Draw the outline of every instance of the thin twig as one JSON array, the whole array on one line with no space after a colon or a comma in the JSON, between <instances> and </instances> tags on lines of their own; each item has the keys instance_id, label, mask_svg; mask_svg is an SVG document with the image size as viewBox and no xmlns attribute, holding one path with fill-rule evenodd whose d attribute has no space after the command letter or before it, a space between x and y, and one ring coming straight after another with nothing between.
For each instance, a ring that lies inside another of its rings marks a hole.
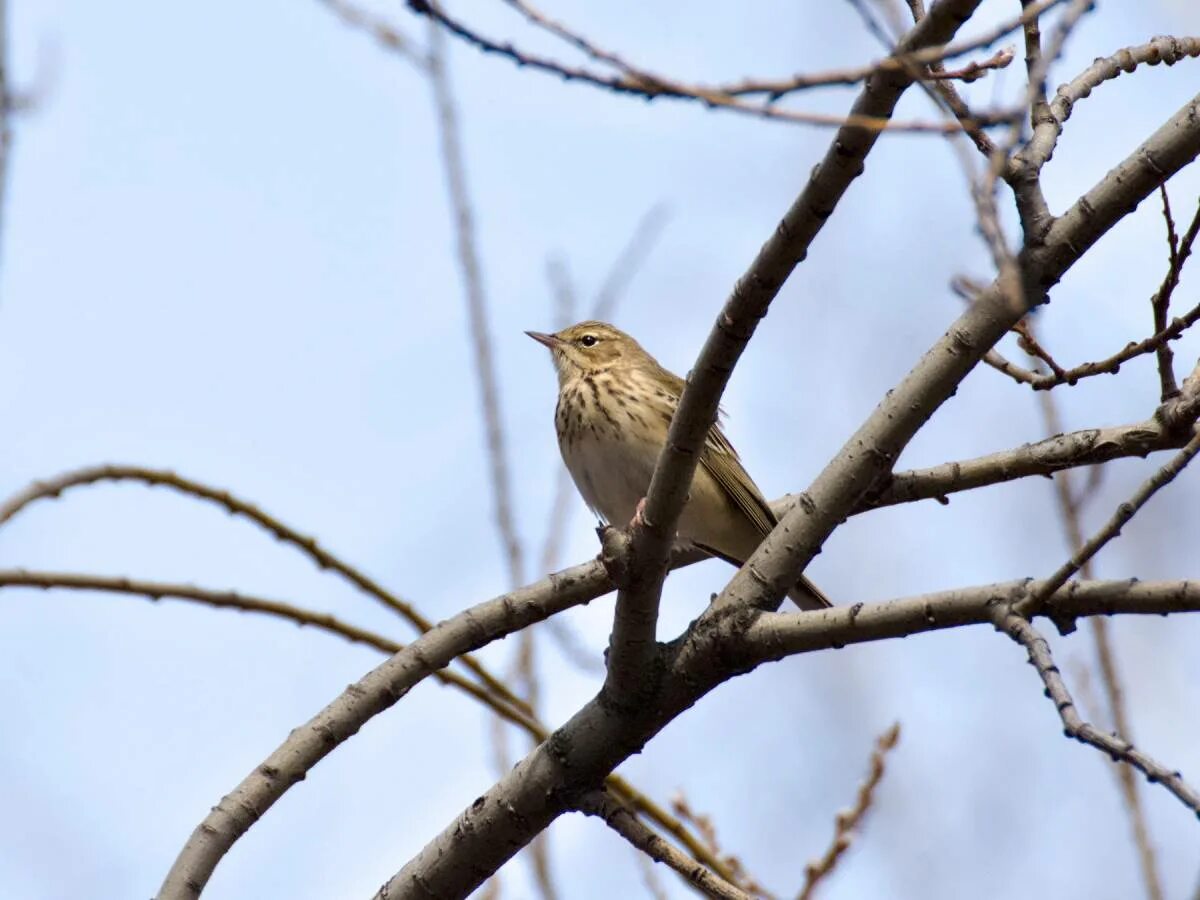
<instances>
[{"instance_id":1,"label":"thin twig","mask_svg":"<svg viewBox=\"0 0 1200 900\"><path fill-rule=\"evenodd\" d=\"M240 516L269 532L278 540L297 549L309 557L320 569L332 571L397 613L421 632L428 632L434 626L414 606L386 589L364 573L323 548L314 537L305 535L254 505L228 492L166 470L119 464L103 464L65 472L45 480L35 481L0 504L0 527L37 500L58 498L65 491L106 481L134 481L150 486L161 486L221 506L231 515ZM530 712L522 701L472 657L463 656L461 662L504 701Z\"/></svg>"},{"instance_id":2,"label":"thin twig","mask_svg":"<svg viewBox=\"0 0 1200 900\"><path fill-rule=\"evenodd\" d=\"M1050 593L1056 591L1072 577L1111 540L1120 534L1121 530L1154 495L1160 489L1171 482L1188 464L1200 450L1200 432L1197 432L1183 449L1138 488L1129 500L1119 505L1111 518L1075 552L1071 554L1069 559L1034 591L1014 606L1014 612L1025 619L1040 608Z\"/></svg>"},{"instance_id":3,"label":"thin twig","mask_svg":"<svg viewBox=\"0 0 1200 900\"><path fill-rule=\"evenodd\" d=\"M1012 49L1006 47L996 51L989 57L983 60L973 61L965 66L954 69L941 68L937 71L931 71L929 81L942 81L955 80L969 83L979 79L987 72L1007 67L1012 61L1014 57Z\"/></svg>"},{"instance_id":4,"label":"thin twig","mask_svg":"<svg viewBox=\"0 0 1200 900\"><path fill-rule=\"evenodd\" d=\"M626 807L603 792L592 792L583 798L577 808L583 813L601 818L607 825L652 859L667 865L706 896L720 900L752 900L749 894L690 859L644 825Z\"/></svg>"},{"instance_id":5,"label":"thin twig","mask_svg":"<svg viewBox=\"0 0 1200 900\"><path fill-rule=\"evenodd\" d=\"M9 15L7 0L0 0L0 251L3 245L4 223L6 217L9 171L9 163L13 145L12 116L18 105L18 99L10 84Z\"/></svg>"},{"instance_id":6,"label":"thin twig","mask_svg":"<svg viewBox=\"0 0 1200 900\"><path fill-rule=\"evenodd\" d=\"M652 900L670 900L663 884L654 866L654 860L635 846L634 854L642 873L644 886Z\"/></svg>"},{"instance_id":7,"label":"thin twig","mask_svg":"<svg viewBox=\"0 0 1200 900\"><path fill-rule=\"evenodd\" d=\"M325 6L347 26L366 32L383 48L399 55L423 72L428 72L429 62L424 53L416 47L412 39L387 20L344 0L317 0Z\"/></svg>"},{"instance_id":8,"label":"thin twig","mask_svg":"<svg viewBox=\"0 0 1200 900\"><path fill-rule=\"evenodd\" d=\"M989 158L995 150L994 142L984 129L974 124L975 115L952 82L945 77L946 72L941 62L935 62L929 64L929 74L930 82L927 86L964 127L965 132L985 158ZM921 6L909 4L914 13L914 21L919 21L923 14ZM1011 61L1011 52L1003 50L999 53L1008 53L1007 59Z\"/></svg>"},{"instance_id":9,"label":"thin twig","mask_svg":"<svg viewBox=\"0 0 1200 900\"><path fill-rule=\"evenodd\" d=\"M449 78L444 36L441 28L431 21L428 28L428 78L435 104L442 160L454 223L459 264L467 302L469 327L484 422L496 528L506 555L511 589L524 582L524 550L513 513L513 495L496 369L492 353L492 336L488 320L487 303L477 244L473 206L468 191L456 101ZM520 637L514 672L528 708L536 715L539 709L535 657L535 630L525 628ZM529 845L529 860L540 894L548 900L558 897L550 866L547 838L542 833ZM504 771L507 767L504 731L496 728L493 735L496 752Z\"/></svg>"},{"instance_id":10,"label":"thin twig","mask_svg":"<svg viewBox=\"0 0 1200 900\"><path fill-rule=\"evenodd\" d=\"M1179 258L1180 246L1171 212L1166 183L1164 182L1160 187L1164 218L1166 223L1166 235L1168 250L1168 274L1174 273L1177 281L1182 266ZM1173 364L1173 350L1165 340L1155 351L1160 381L1161 396L1164 401L1175 395L1178 390ZM1151 299L1154 332L1157 336L1166 330L1172 291L1160 288ZM1198 209L1196 221L1200 222L1200 209ZM1200 316L1200 304L1195 309Z\"/></svg>"},{"instance_id":11,"label":"thin twig","mask_svg":"<svg viewBox=\"0 0 1200 900\"><path fill-rule=\"evenodd\" d=\"M1013 330L1018 336L1018 346L1034 359L1043 363L1053 372L1056 377L1062 377L1066 374L1063 369L1037 339L1034 330L1031 318L1027 316L1015 325Z\"/></svg>"},{"instance_id":12,"label":"thin twig","mask_svg":"<svg viewBox=\"0 0 1200 900\"><path fill-rule=\"evenodd\" d=\"M1160 331L1141 341L1133 342L1105 359L1087 363L1051 374L1036 375L1024 382L1036 390L1048 390L1063 384L1074 386L1081 380L1103 374L1118 374L1123 364L1138 357L1152 353L1158 353L1162 400L1167 400L1179 393L1173 374L1173 353L1169 347L1169 342L1178 338L1200 319L1200 303L1183 315L1174 319ZM1160 296L1169 298L1170 291L1155 293L1153 301L1156 305ZM1165 366L1162 361L1165 355L1167 362Z\"/></svg>"},{"instance_id":13,"label":"thin twig","mask_svg":"<svg viewBox=\"0 0 1200 900\"><path fill-rule=\"evenodd\" d=\"M738 360L786 278L802 260L812 239L818 234L851 182L864 170L861 164L878 140L878 132L847 127L840 130L804 188L729 295L698 356L681 397L647 492L642 526L632 529L633 574L619 589L609 650L609 671L604 698L624 697L633 709L639 707L639 695L655 691L654 679L645 677L654 654L659 601L676 525L690 486L702 444L717 414L720 397ZM902 40L897 48L902 54L948 41L979 4L979 0L941 0ZM855 114L887 118L912 80L904 73L873 77L864 86L852 108ZM779 587L779 597L800 578L798 571ZM720 600L709 609L720 615Z\"/></svg>"},{"instance_id":14,"label":"thin twig","mask_svg":"<svg viewBox=\"0 0 1200 900\"><path fill-rule=\"evenodd\" d=\"M1090 66L1070 81L1058 88L1049 106L1060 127L1070 117L1077 102L1089 96L1096 87L1125 73L1133 72L1140 64L1157 65L1162 62L1170 66L1183 59L1200 57L1200 37L1158 36L1143 44L1124 48L1109 56L1097 58Z\"/></svg>"},{"instance_id":15,"label":"thin twig","mask_svg":"<svg viewBox=\"0 0 1200 900\"><path fill-rule=\"evenodd\" d=\"M1170 211L1165 182L1161 190L1167 227L1169 265L1167 274L1152 299L1155 333L1167 335L1155 349L1157 358L1162 400L1166 401L1179 393L1173 366L1173 352L1167 342L1200 318L1200 303L1181 320L1176 320L1168 327L1167 322L1172 295L1179 282L1183 268L1192 251L1197 235L1200 231L1200 203L1182 239L1177 238Z\"/></svg>"},{"instance_id":16,"label":"thin twig","mask_svg":"<svg viewBox=\"0 0 1200 900\"><path fill-rule=\"evenodd\" d=\"M649 208L637 222L628 241L614 260L593 298L590 318L608 322L614 313L618 303L648 257L664 231L669 215L668 208L661 202Z\"/></svg>"},{"instance_id":17,"label":"thin twig","mask_svg":"<svg viewBox=\"0 0 1200 900\"><path fill-rule=\"evenodd\" d=\"M859 786L853 806L835 815L835 828L833 841L821 857L805 866L803 885L797 900L810 900L819 883L830 875L852 843L873 803L875 791L885 774L887 754L897 745L900 735L900 725L898 721L877 738L869 760L868 776Z\"/></svg>"},{"instance_id":18,"label":"thin twig","mask_svg":"<svg viewBox=\"0 0 1200 900\"><path fill-rule=\"evenodd\" d=\"M1029 370L1013 363L997 351L991 349L983 356L982 361L990 367L1006 375L1019 384L1026 384L1031 385L1037 380L1037 375Z\"/></svg>"},{"instance_id":19,"label":"thin twig","mask_svg":"<svg viewBox=\"0 0 1200 900\"><path fill-rule=\"evenodd\" d=\"M1154 851L1137 781L1131 767L1117 763L1115 767L1118 785L1129 819L1149 900L1164 900ZM1110 638L1107 620L1097 617L1089 621L1111 721L1119 734L1132 742L1133 734L1124 700L1115 654ZM1060 517L1070 552L1076 554L1082 552L1085 542L1081 519L1081 508L1090 498L1098 483L1090 480L1082 493L1073 487L1073 472L1065 470L1053 476ZM1062 433L1062 424L1055 395L1043 392L1039 397L1047 434L1051 436ZM1080 568L1082 579L1094 579L1093 559L1088 559ZM1028 336L1031 343L1037 345L1030 324Z\"/></svg>"},{"instance_id":20,"label":"thin twig","mask_svg":"<svg viewBox=\"0 0 1200 900\"><path fill-rule=\"evenodd\" d=\"M33 587L45 590L56 589L106 592L139 596L155 601L166 598L196 602L210 606L264 614L337 635L355 643L366 645L389 655L399 652L405 645L371 631L349 624L329 614L316 612L282 602L228 590L216 590L185 584L115 576L16 569L0 571L0 587ZM433 674L440 682L464 691L489 707L500 717L526 729L539 727L527 712L512 706L474 682L452 671L441 670Z\"/></svg>"},{"instance_id":21,"label":"thin twig","mask_svg":"<svg viewBox=\"0 0 1200 900\"><path fill-rule=\"evenodd\" d=\"M1117 427L1085 429L1055 436L1038 442L975 458L948 462L935 466L896 473L867 496L856 509L856 513L881 506L931 499L947 502L951 494L1028 477L1049 475L1067 469L1096 465L1119 458L1146 457L1149 453L1182 447L1187 442L1187 435L1166 427L1155 417L1140 423ZM778 516L791 508L790 497L785 497L772 505Z\"/></svg>"},{"instance_id":22,"label":"thin twig","mask_svg":"<svg viewBox=\"0 0 1200 900\"><path fill-rule=\"evenodd\" d=\"M973 38L949 44L921 49L905 55L902 60L890 57L862 66L820 73L798 74L786 79L744 79L740 81L710 86L684 86L689 93L699 97L712 93L734 97L764 93L772 101L797 91L817 87L855 85L879 71L900 71L911 65L936 64L989 46L1019 27L1026 18L1049 9L1066 0L1040 0L1035 10L1023 12L1022 16L1000 23ZM644 90L660 85L679 85L674 81L636 67L613 52L598 47L594 42L560 22L552 20L522 0L504 0L536 26L556 35L595 61L607 64L628 76L633 83L644 85ZM973 63L963 67L963 80L973 80L979 76L973 67L983 64ZM994 68L1007 63L997 63Z\"/></svg>"},{"instance_id":23,"label":"thin twig","mask_svg":"<svg viewBox=\"0 0 1200 900\"><path fill-rule=\"evenodd\" d=\"M486 53L498 54L511 60L521 67L553 74L565 80L591 84L617 92L652 98L661 97L696 101L708 106L755 117L834 128L851 127L864 130L948 134L962 130L965 125L955 122L899 121L884 117L856 114L840 116L778 108L770 102L760 103L743 100L739 92L714 91L699 86L685 85L655 76L653 80L639 81L622 75L611 76L564 65L555 60L523 52L510 43L501 43L475 32L431 0L408 0L409 8L438 22L453 34ZM1012 111L1003 110L981 114L970 125L987 126L1003 124L1012 119ZM891 72L910 64L905 61L871 69L868 77L882 71Z\"/></svg>"},{"instance_id":24,"label":"thin twig","mask_svg":"<svg viewBox=\"0 0 1200 900\"><path fill-rule=\"evenodd\" d=\"M1055 663L1046 640L1028 621L1017 614L1001 612L995 620L998 628L1024 647L1061 719L1066 736L1092 746L1116 760L1125 762L1142 772L1150 783L1160 783L1200 818L1200 793L1184 781L1180 773L1166 767L1135 747L1119 734L1108 735L1082 719Z\"/></svg>"},{"instance_id":25,"label":"thin twig","mask_svg":"<svg viewBox=\"0 0 1200 900\"><path fill-rule=\"evenodd\" d=\"M672 811L682 822L688 825L703 838L710 852L723 861L732 876L730 881L753 896L773 900L774 895L760 884L746 869L744 865L737 856L724 852L718 839L715 825L710 816L699 813L693 810L682 791L677 791L671 802Z\"/></svg>"},{"instance_id":26,"label":"thin twig","mask_svg":"<svg viewBox=\"0 0 1200 900\"><path fill-rule=\"evenodd\" d=\"M510 477L487 307L475 232L474 214L467 187L456 103L449 80L442 29L431 21L429 28L429 81L436 108L441 154L454 223L459 264L467 306L470 332L485 429L496 525L506 554L511 588L524 582L523 548L515 523Z\"/></svg>"}]
</instances>

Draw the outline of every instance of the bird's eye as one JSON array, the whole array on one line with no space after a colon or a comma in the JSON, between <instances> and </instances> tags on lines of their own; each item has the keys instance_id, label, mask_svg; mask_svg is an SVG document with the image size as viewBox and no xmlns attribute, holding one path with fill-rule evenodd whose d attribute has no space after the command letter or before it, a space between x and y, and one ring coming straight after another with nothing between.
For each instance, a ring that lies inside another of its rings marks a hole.
<instances>
[{"instance_id":1,"label":"bird's eye","mask_svg":"<svg viewBox=\"0 0 1200 900\"><path fill-rule=\"evenodd\" d=\"M598 339L595 335L587 334L580 338L581 345L585 347L593 347L598 343Z\"/></svg>"}]
</instances>

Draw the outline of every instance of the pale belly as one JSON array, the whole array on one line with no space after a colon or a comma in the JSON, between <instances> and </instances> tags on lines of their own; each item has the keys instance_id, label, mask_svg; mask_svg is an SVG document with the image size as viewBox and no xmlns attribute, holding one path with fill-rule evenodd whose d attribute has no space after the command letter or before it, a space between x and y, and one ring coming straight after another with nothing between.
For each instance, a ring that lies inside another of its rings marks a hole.
<instances>
[{"instance_id":1,"label":"pale belly","mask_svg":"<svg viewBox=\"0 0 1200 900\"><path fill-rule=\"evenodd\" d=\"M647 493L660 448L657 444L626 439L617 441L590 433L562 448L563 459L580 493L590 508L608 524L624 527L632 520L638 503ZM697 543L738 560L745 560L762 538L751 523L731 502L704 468L697 468L688 499L678 524L678 539L684 543Z\"/></svg>"},{"instance_id":2,"label":"pale belly","mask_svg":"<svg viewBox=\"0 0 1200 900\"><path fill-rule=\"evenodd\" d=\"M657 446L631 440L615 441L588 433L570 444L561 446L564 461L580 493L589 507L608 524L624 526L632 519L638 502L646 495L659 450Z\"/></svg>"}]
</instances>

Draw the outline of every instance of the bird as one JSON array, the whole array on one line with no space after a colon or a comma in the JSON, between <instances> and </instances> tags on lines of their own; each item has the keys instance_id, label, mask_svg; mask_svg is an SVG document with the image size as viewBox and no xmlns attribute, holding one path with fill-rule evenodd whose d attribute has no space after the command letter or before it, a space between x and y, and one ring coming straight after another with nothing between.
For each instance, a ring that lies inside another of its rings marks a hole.
<instances>
[{"instance_id":1,"label":"bird","mask_svg":"<svg viewBox=\"0 0 1200 900\"><path fill-rule=\"evenodd\" d=\"M554 422L562 458L578 490L591 510L606 524L621 526L640 515L653 473L686 382L660 365L634 338L609 323L586 320L551 334L528 330L526 334L549 349L557 374L559 389ZM716 422L706 436L688 498L678 522L678 537L683 542L740 567L779 521ZM828 597L804 576L787 594L802 611L831 607Z\"/></svg>"}]
</instances>

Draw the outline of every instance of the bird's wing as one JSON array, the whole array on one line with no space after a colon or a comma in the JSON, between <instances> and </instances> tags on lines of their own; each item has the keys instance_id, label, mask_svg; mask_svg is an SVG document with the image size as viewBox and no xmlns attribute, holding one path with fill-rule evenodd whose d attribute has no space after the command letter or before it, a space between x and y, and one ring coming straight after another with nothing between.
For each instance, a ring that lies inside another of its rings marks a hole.
<instances>
[{"instance_id":1,"label":"bird's wing","mask_svg":"<svg viewBox=\"0 0 1200 900\"><path fill-rule=\"evenodd\" d=\"M700 456L700 464L709 473L738 509L746 515L762 535L767 535L778 521L764 498L742 465L736 451L723 432L719 423L714 423L710 429ZM671 410L672 414L685 385L684 380L656 364L660 379L667 384L674 399ZM718 408L718 418L723 417L724 411Z\"/></svg>"},{"instance_id":2,"label":"bird's wing","mask_svg":"<svg viewBox=\"0 0 1200 900\"><path fill-rule=\"evenodd\" d=\"M735 506L747 516L763 536L769 533L777 522L775 515L742 465L735 449L715 423L710 430L700 457L700 463L733 502Z\"/></svg>"}]
</instances>

